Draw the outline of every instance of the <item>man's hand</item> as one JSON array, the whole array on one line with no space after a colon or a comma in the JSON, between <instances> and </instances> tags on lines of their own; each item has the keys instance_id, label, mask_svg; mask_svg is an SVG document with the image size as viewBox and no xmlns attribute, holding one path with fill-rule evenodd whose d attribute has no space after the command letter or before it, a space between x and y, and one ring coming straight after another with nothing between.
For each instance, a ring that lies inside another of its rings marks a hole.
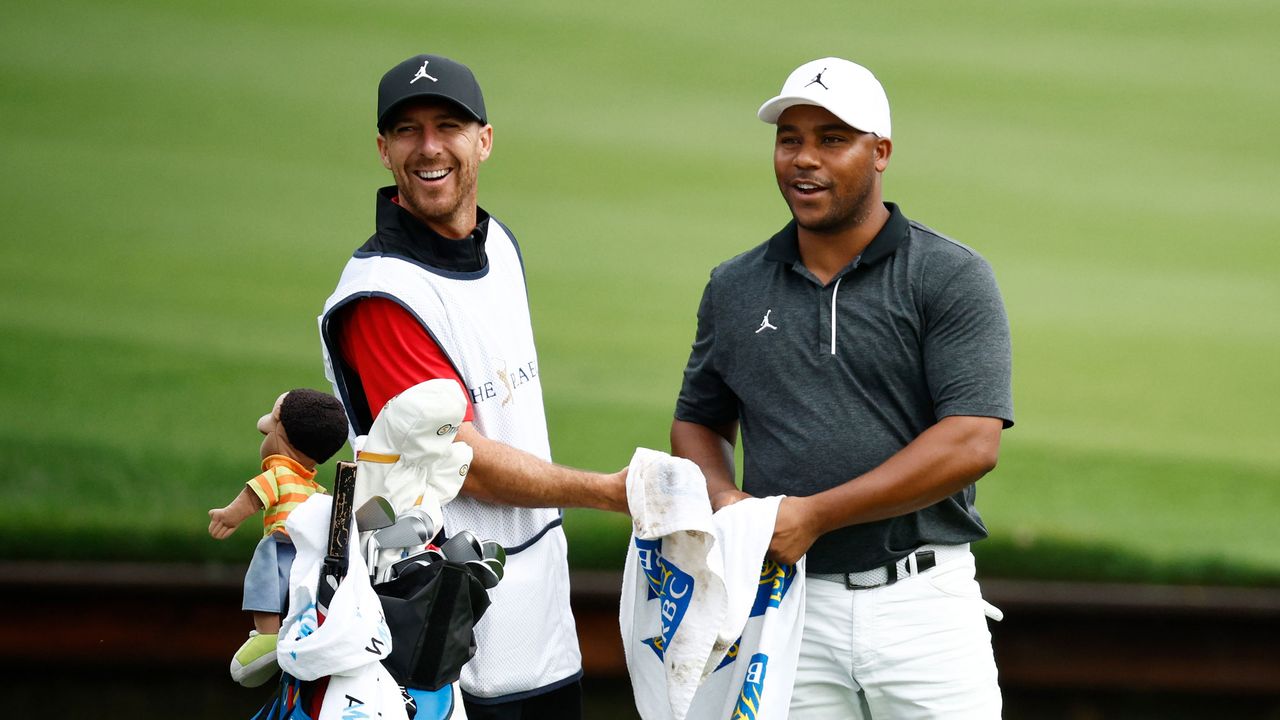
<instances>
[{"instance_id":1,"label":"man's hand","mask_svg":"<svg viewBox=\"0 0 1280 720\"><path fill-rule=\"evenodd\" d=\"M629 514L629 505L627 495L627 486L626 482L630 466L624 466L620 471L605 476L605 481L603 485L603 493L604 497L601 509L625 514Z\"/></svg>"},{"instance_id":2,"label":"man's hand","mask_svg":"<svg viewBox=\"0 0 1280 720\"><path fill-rule=\"evenodd\" d=\"M822 533L812 509L813 498L807 497L795 497L787 496L782 499L779 505L773 536L767 553L767 557L781 564L794 564L803 556Z\"/></svg>"}]
</instances>

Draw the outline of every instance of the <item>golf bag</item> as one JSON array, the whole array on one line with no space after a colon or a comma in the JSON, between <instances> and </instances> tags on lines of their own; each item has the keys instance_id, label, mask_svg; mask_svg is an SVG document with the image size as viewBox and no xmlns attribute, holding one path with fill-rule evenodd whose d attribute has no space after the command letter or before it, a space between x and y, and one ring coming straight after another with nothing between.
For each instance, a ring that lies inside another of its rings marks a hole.
<instances>
[{"instance_id":1,"label":"golf bag","mask_svg":"<svg viewBox=\"0 0 1280 720\"><path fill-rule=\"evenodd\" d=\"M489 596L479 581L464 565L446 560L438 560L430 564L415 564L393 580L375 586L392 638L392 651L383 663L394 679L403 686L415 689L436 690L458 680L463 665L475 654L476 646L473 629L489 605Z\"/></svg>"}]
</instances>

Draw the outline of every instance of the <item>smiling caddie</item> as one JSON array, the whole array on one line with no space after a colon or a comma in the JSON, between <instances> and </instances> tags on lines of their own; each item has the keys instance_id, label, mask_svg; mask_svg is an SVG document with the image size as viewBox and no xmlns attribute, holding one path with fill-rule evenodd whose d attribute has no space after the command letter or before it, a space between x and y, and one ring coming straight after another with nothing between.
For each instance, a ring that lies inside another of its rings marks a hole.
<instances>
[{"instance_id":1,"label":"smiling caddie","mask_svg":"<svg viewBox=\"0 0 1280 720\"><path fill-rule=\"evenodd\" d=\"M474 457L458 498L443 506L444 532L452 536L464 530L505 547L507 562L503 582L489 592L493 603L475 629L477 651L462 671L459 683L470 719L542 716L546 711L567 719L579 716L581 660L570 607L566 546L559 508L569 506L626 511L625 473L600 474L552 464L522 257L512 231L478 205L478 172L493 149L493 131L478 80L468 67L448 58L423 54L402 61L383 76L378 87L376 148L396 184L377 190L375 232L349 259L320 319L326 373L343 402L354 436L364 435L389 400L409 388L438 377L456 382L467 399L467 412L455 436L473 449Z\"/></svg>"},{"instance_id":2,"label":"smiling caddie","mask_svg":"<svg viewBox=\"0 0 1280 720\"><path fill-rule=\"evenodd\" d=\"M395 102L380 114L377 146L383 165L392 172L399 192L398 203L444 237L464 238L474 226L479 165L488 158L492 147L493 132L483 115L483 101L477 96L469 105L434 94L414 94ZM436 62L442 65L446 59L440 58Z\"/></svg>"}]
</instances>

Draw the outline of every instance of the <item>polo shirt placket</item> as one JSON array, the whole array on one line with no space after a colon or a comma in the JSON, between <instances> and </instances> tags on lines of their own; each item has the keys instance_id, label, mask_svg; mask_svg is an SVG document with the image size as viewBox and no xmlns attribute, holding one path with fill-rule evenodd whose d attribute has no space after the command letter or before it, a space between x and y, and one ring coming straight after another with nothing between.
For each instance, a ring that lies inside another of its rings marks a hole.
<instances>
[{"instance_id":1,"label":"polo shirt placket","mask_svg":"<svg viewBox=\"0 0 1280 720\"><path fill-rule=\"evenodd\" d=\"M825 286L821 285L819 280L799 262L792 266L792 270L798 272L816 286L817 324L815 331L817 338L816 349L819 355L824 355L831 361L838 361L839 336L841 323L840 290L845 278L856 270L860 261L860 255L848 266L835 275L830 283Z\"/></svg>"}]
</instances>

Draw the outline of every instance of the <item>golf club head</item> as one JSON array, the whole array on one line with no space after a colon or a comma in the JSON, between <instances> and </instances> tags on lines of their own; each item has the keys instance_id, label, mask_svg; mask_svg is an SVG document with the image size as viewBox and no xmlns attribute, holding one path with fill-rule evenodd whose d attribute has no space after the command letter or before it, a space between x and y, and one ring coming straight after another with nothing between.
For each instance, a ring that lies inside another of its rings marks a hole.
<instances>
[{"instance_id":1,"label":"golf club head","mask_svg":"<svg viewBox=\"0 0 1280 720\"><path fill-rule=\"evenodd\" d=\"M374 533L369 533L365 543L365 560L368 568L371 581L376 577L377 571L377 557L376 559L377 545Z\"/></svg>"},{"instance_id":2,"label":"golf club head","mask_svg":"<svg viewBox=\"0 0 1280 720\"><path fill-rule=\"evenodd\" d=\"M423 511L412 509L400 515L392 525L377 531L374 536L380 548L406 548L421 545L425 545L434 533L434 529L430 527L430 520Z\"/></svg>"},{"instance_id":3,"label":"golf club head","mask_svg":"<svg viewBox=\"0 0 1280 720\"><path fill-rule=\"evenodd\" d=\"M371 585L379 585L390 581L395 578L395 572L393 566L388 565L380 568L377 574L371 580Z\"/></svg>"},{"instance_id":4,"label":"golf club head","mask_svg":"<svg viewBox=\"0 0 1280 720\"><path fill-rule=\"evenodd\" d=\"M446 559L459 563L465 563L473 560L477 561L483 559L482 548L480 543L470 531L462 530L448 539L441 548Z\"/></svg>"},{"instance_id":5,"label":"golf club head","mask_svg":"<svg viewBox=\"0 0 1280 720\"><path fill-rule=\"evenodd\" d=\"M426 553L419 553L400 560L394 563L390 567L390 578L393 579L399 576L411 567L418 564L427 565L431 565L431 560L428 558Z\"/></svg>"},{"instance_id":6,"label":"golf club head","mask_svg":"<svg viewBox=\"0 0 1280 720\"><path fill-rule=\"evenodd\" d=\"M486 561L478 560L471 560L464 563L468 571L479 580L482 586L487 590L496 586L501 578Z\"/></svg>"},{"instance_id":7,"label":"golf club head","mask_svg":"<svg viewBox=\"0 0 1280 720\"><path fill-rule=\"evenodd\" d=\"M376 495L371 497L355 511L357 530L361 532L373 531L392 526L396 519L394 509L389 501L384 496Z\"/></svg>"},{"instance_id":8,"label":"golf club head","mask_svg":"<svg viewBox=\"0 0 1280 720\"><path fill-rule=\"evenodd\" d=\"M485 540L481 542L482 548L482 555L485 560L495 560L499 566L504 565L506 558L506 552L504 547L500 544L493 540Z\"/></svg>"}]
</instances>

